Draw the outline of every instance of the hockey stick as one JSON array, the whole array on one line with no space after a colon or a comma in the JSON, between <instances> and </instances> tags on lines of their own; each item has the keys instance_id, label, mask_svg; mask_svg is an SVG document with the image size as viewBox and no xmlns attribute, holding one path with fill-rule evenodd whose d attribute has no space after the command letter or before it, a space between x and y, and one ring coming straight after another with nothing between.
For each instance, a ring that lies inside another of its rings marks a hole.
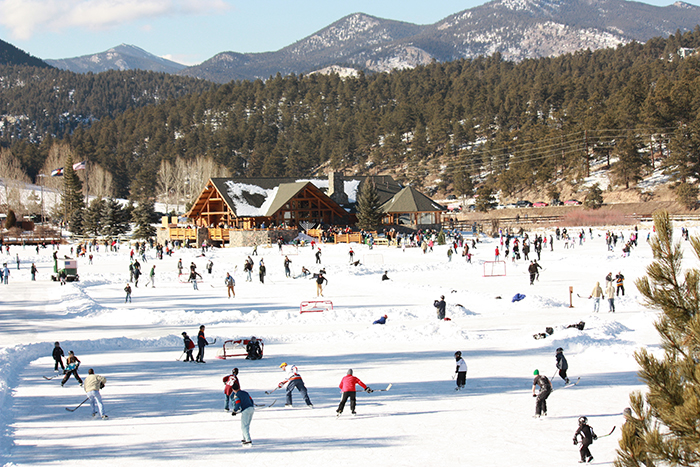
<instances>
[{"instance_id":1,"label":"hockey stick","mask_svg":"<svg viewBox=\"0 0 700 467\"><path fill-rule=\"evenodd\" d=\"M278 387L270 391L265 391L265 394L269 394L268 395L273 393L274 392L278 389L279 389L279 385Z\"/></svg>"},{"instance_id":2,"label":"hockey stick","mask_svg":"<svg viewBox=\"0 0 700 467\"><path fill-rule=\"evenodd\" d=\"M613 426L612 430L607 434L605 435L599 436L598 439L605 437L608 437L609 436L615 431L616 427L617 426Z\"/></svg>"},{"instance_id":3,"label":"hockey stick","mask_svg":"<svg viewBox=\"0 0 700 467\"><path fill-rule=\"evenodd\" d=\"M60 375L53 375L55 376L46 377L48 376L43 376L43 378L47 380L51 380L55 378Z\"/></svg>"},{"instance_id":4,"label":"hockey stick","mask_svg":"<svg viewBox=\"0 0 700 467\"><path fill-rule=\"evenodd\" d=\"M181 361L182 357L184 356L186 352L184 350L181 355L175 360L177 361Z\"/></svg>"},{"instance_id":5,"label":"hockey stick","mask_svg":"<svg viewBox=\"0 0 700 467\"><path fill-rule=\"evenodd\" d=\"M213 338L215 339L211 342L209 342L207 341L208 346L209 345L211 345L216 343L216 338Z\"/></svg>"},{"instance_id":6,"label":"hockey stick","mask_svg":"<svg viewBox=\"0 0 700 467\"><path fill-rule=\"evenodd\" d=\"M255 404L256 407L267 408L272 407L277 401L277 399L276 399L270 404Z\"/></svg>"},{"instance_id":7,"label":"hockey stick","mask_svg":"<svg viewBox=\"0 0 700 467\"><path fill-rule=\"evenodd\" d=\"M373 390L373 392L378 392L386 391L390 390L393 384L394 383L390 383L385 389L376 390L376 391Z\"/></svg>"},{"instance_id":8,"label":"hockey stick","mask_svg":"<svg viewBox=\"0 0 700 467\"><path fill-rule=\"evenodd\" d=\"M66 410L70 412L74 412L76 410L86 402L90 399L88 398L84 399L79 405L72 409L70 408L66 408Z\"/></svg>"}]
</instances>

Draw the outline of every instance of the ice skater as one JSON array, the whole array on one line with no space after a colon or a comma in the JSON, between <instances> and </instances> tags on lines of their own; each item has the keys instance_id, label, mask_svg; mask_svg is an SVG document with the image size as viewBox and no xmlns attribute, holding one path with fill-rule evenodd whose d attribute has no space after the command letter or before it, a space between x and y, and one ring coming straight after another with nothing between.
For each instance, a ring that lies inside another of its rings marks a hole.
<instances>
[{"instance_id":1,"label":"ice skater","mask_svg":"<svg viewBox=\"0 0 700 467\"><path fill-rule=\"evenodd\" d=\"M580 445L580 453L581 459L578 463L592 462L593 458L588 447L598 438L597 437L592 428L586 423L588 422L587 417L583 416L578 419L579 427L575 433L573 440L574 446L579 443L578 437L581 436Z\"/></svg>"},{"instance_id":2,"label":"ice skater","mask_svg":"<svg viewBox=\"0 0 700 467\"><path fill-rule=\"evenodd\" d=\"M253 400L249 394L245 391L240 389L233 389L234 397L234 405L232 415L241 414L241 427L243 439L241 441L243 445L251 445L252 441L250 435L250 426L255 409L255 405Z\"/></svg>"},{"instance_id":3,"label":"ice skater","mask_svg":"<svg viewBox=\"0 0 700 467\"><path fill-rule=\"evenodd\" d=\"M94 373L92 368L88 370L88 375L85 379L84 384L84 389L90 401L92 409L92 416L95 417L98 413L102 419L106 419L109 417L105 413L100 391L106 385L106 378L100 375Z\"/></svg>"},{"instance_id":4,"label":"ice skater","mask_svg":"<svg viewBox=\"0 0 700 467\"><path fill-rule=\"evenodd\" d=\"M224 410L228 412L230 409L230 401L234 401L235 395L234 390L240 390L240 384L239 380L237 376L239 371L238 368L233 368L231 374L223 377L225 400L225 408ZM234 407L235 409L235 402Z\"/></svg>"},{"instance_id":5,"label":"ice skater","mask_svg":"<svg viewBox=\"0 0 700 467\"><path fill-rule=\"evenodd\" d=\"M547 407L546 400L552 392L552 388L549 379L545 376L540 374L537 369L532 373L535 377L533 381L532 392L533 397L536 397L536 412L535 417L546 416L547 414ZM537 386L539 386L539 392L535 393Z\"/></svg>"},{"instance_id":6,"label":"ice skater","mask_svg":"<svg viewBox=\"0 0 700 467\"><path fill-rule=\"evenodd\" d=\"M307 390L300 375L299 375L297 367L293 365L289 365L284 361L279 368L286 372L287 376L286 379L278 384L278 388L280 388L287 384L285 406L292 406L292 392L295 387L301 394L308 407L314 408L309 398Z\"/></svg>"},{"instance_id":7,"label":"ice skater","mask_svg":"<svg viewBox=\"0 0 700 467\"><path fill-rule=\"evenodd\" d=\"M366 392L370 393L373 391L358 378L353 375L353 370L349 369L346 374L342 379L339 386L342 392L341 400L337 409L337 416L341 415L348 399L350 399L351 414L355 415L356 403L356 385L360 385Z\"/></svg>"},{"instance_id":8,"label":"ice skater","mask_svg":"<svg viewBox=\"0 0 700 467\"><path fill-rule=\"evenodd\" d=\"M54 371L59 372L58 367L60 363L61 370L65 370L62 358L64 354L59 342L55 342L53 351L52 352L52 356L55 362L55 366Z\"/></svg>"},{"instance_id":9,"label":"ice skater","mask_svg":"<svg viewBox=\"0 0 700 467\"><path fill-rule=\"evenodd\" d=\"M560 347L556 349L556 368L559 370L558 373L562 379L564 379L565 383L569 385L570 381L567 375L568 363L563 353L563 348Z\"/></svg>"},{"instance_id":10,"label":"ice skater","mask_svg":"<svg viewBox=\"0 0 700 467\"><path fill-rule=\"evenodd\" d=\"M456 383L457 387L454 389L458 391L465 388L466 382L466 377L468 369L466 363L462 357L461 351L457 351L454 355L456 360L456 368L455 372L456 376Z\"/></svg>"}]
</instances>

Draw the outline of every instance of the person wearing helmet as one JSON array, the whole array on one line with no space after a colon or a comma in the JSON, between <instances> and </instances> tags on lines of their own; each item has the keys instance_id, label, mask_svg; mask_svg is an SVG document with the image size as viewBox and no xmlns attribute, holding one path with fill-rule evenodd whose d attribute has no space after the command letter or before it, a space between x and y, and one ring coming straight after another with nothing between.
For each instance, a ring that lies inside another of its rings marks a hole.
<instances>
[{"instance_id":1,"label":"person wearing helmet","mask_svg":"<svg viewBox=\"0 0 700 467\"><path fill-rule=\"evenodd\" d=\"M239 371L238 368L233 368L231 374L223 377L225 399L225 411L229 412L230 408L230 404L234 399L235 396L234 391L240 389L240 385L239 380L237 376Z\"/></svg>"},{"instance_id":2,"label":"person wearing helmet","mask_svg":"<svg viewBox=\"0 0 700 467\"><path fill-rule=\"evenodd\" d=\"M547 409L546 400L552 392L552 388L549 379L545 376L540 374L537 368L533 373L535 377L533 381L532 392L533 397L536 397L536 413L535 417L546 416L547 414ZM535 392L537 386L539 386L539 393Z\"/></svg>"},{"instance_id":3,"label":"person wearing helmet","mask_svg":"<svg viewBox=\"0 0 700 467\"><path fill-rule=\"evenodd\" d=\"M313 406L309 398L307 390L296 366L294 365L289 365L284 361L279 368L286 372L287 375L286 379L278 384L278 389L287 384L285 406L292 406L292 393L294 388L297 388L302 395L308 407L313 408Z\"/></svg>"},{"instance_id":4,"label":"person wearing helmet","mask_svg":"<svg viewBox=\"0 0 700 467\"><path fill-rule=\"evenodd\" d=\"M559 371L558 373L562 379L564 379L566 384L571 383L567 375L568 366L568 362L563 354L563 348L560 347L556 349L556 367Z\"/></svg>"},{"instance_id":5,"label":"person wearing helmet","mask_svg":"<svg viewBox=\"0 0 700 467\"><path fill-rule=\"evenodd\" d=\"M253 360L257 360L262 358L262 351L260 343L256 337L252 336L246 346L246 350L247 354L246 359Z\"/></svg>"},{"instance_id":6,"label":"person wearing helmet","mask_svg":"<svg viewBox=\"0 0 700 467\"><path fill-rule=\"evenodd\" d=\"M441 295L440 300L435 300L434 302L434 306L436 309L437 314L437 318L440 320L444 320L445 318L446 303L444 299L444 295Z\"/></svg>"},{"instance_id":7,"label":"person wearing helmet","mask_svg":"<svg viewBox=\"0 0 700 467\"><path fill-rule=\"evenodd\" d=\"M581 459L578 463L592 462L593 458L588 448L597 437L592 428L588 424L587 417L583 416L578 419L579 427L575 433L573 440L574 445L578 445L578 437L581 437L580 455Z\"/></svg>"},{"instance_id":8,"label":"person wearing helmet","mask_svg":"<svg viewBox=\"0 0 700 467\"><path fill-rule=\"evenodd\" d=\"M365 391L369 393L373 392L370 388L363 383L359 378L353 376L353 370L349 369L345 377L343 377L339 386L342 392L342 397L337 410L337 416L341 415L348 399L350 399L350 406L352 414L355 415L356 401L356 385L360 385Z\"/></svg>"},{"instance_id":9,"label":"person wearing helmet","mask_svg":"<svg viewBox=\"0 0 700 467\"><path fill-rule=\"evenodd\" d=\"M461 351L457 351L454 355L456 360L456 368L455 372L457 376L456 381L457 386L454 390L458 391L465 388L466 383L467 367L466 363L462 357Z\"/></svg>"}]
</instances>

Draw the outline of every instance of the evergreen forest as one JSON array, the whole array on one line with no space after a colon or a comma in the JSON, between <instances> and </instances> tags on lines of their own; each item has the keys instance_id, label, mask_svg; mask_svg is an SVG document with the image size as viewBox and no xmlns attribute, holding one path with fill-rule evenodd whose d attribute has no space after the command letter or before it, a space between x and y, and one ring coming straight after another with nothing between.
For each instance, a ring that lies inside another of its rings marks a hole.
<instances>
[{"instance_id":1,"label":"evergreen forest","mask_svg":"<svg viewBox=\"0 0 700 467\"><path fill-rule=\"evenodd\" d=\"M275 76L263 81L236 81L222 85L148 72L113 72L79 75L52 69L11 66L0 67L0 100L4 117L0 131L0 142L30 178L36 178L54 146L68 147L73 161L87 160L107 172L112 180L112 196L138 198L158 196L156 180L163 167L181 160L190 165L205 157L232 176L309 176L324 167L361 173L397 173L399 181L424 188L430 179L441 189L464 194L482 186L510 195L526 187L553 188L563 180L575 183L587 174L592 160L607 161L617 185L630 188L652 167L663 166L679 182L696 181L700 173L700 57L692 50L700 47L700 27L690 32L593 52L586 50L558 57L509 62L498 55L429 65L415 69L344 78L337 75Z\"/></svg>"}]
</instances>

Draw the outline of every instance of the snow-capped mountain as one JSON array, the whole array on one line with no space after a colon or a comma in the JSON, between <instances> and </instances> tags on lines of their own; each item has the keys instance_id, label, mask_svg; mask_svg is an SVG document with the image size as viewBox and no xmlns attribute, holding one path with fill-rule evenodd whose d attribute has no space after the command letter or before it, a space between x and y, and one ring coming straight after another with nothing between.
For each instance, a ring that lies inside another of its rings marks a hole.
<instances>
[{"instance_id":1,"label":"snow-capped mountain","mask_svg":"<svg viewBox=\"0 0 700 467\"><path fill-rule=\"evenodd\" d=\"M221 53L197 66L184 69L181 74L222 82L238 79L265 79L277 73L308 73L334 65L370 71L384 71L413 67L434 61L445 61L499 53L506 59L515 61L546 56L553 56L588 48L592 50L614 46L634 40L643 42L653 37L672 35L678 30L690 30L700 23L700 8L680 1L666 7L658 7L642 3L622 0L495 0L486 4L457 13L431 25L418 25L382 19L359 13L348 16L314 34L278 51L257 54Z\"/></svg>"},{"instance_id":2,"label":"snow-capped mountain","mask_svg":"<svg viewBox=\"0 0 700 467\"><path fill-rule=\"evenodd\" d=\"M186 66L154 55L134 45L122 44L104 52L73 58L50 60L44 60L50 65L62 69L80 73L92 72L96 73L109 70L125 70L138 69L158 72L175 73L186 68Z\"/></svg>"}]
</instances>

